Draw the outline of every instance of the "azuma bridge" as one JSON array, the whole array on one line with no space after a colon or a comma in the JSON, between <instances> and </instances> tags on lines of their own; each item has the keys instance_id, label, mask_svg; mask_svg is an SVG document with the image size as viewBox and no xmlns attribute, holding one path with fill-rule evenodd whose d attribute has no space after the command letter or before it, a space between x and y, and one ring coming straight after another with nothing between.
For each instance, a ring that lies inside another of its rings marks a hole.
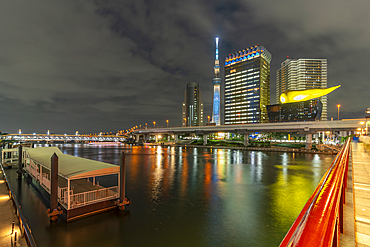
<instances>
[{"instance_id":1,"label":"azuma bridge","mask_svg":"<svg viewBox=\"0 0 370 247\"><path fill-rule=\"evenodd\" d=\"M170 128L139 129L132 132L137 143L141 139L145 142L150 135L156 135L167 134L175 136L175 142L178 142L178 136L190 133L190 134L203 135L203 144L207 145L207 136L211 134L222 132L227 133L244 134L244 145L248 146L248 135L252 133L259 132L269 133L276 132L296 132L300 134L306 134L306 148L311 148L312 142L312 135L320 132L333 131L346 132L342 135L347 135L351 133L355 133L360 128L364 127L363 122L364 124L365 119L350 119L352 120L327 121L291 122L279 123L267 123L253 124L231 125L209 126L180 127Z\"/></svg>"}]
</instances>

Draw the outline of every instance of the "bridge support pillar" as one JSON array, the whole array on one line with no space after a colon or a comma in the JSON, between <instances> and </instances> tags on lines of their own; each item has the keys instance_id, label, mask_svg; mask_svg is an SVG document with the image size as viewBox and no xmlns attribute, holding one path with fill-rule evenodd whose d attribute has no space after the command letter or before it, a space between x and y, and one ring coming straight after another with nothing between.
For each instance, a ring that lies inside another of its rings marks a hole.
<instances>
[{"instance_id":1,"label":"bridge support pillar","mask_svg":"<svg viewBox=\"0 0 370 247\"><path fill-rule=\"evenodd\" d=\"M325 136L325 132L323 130L322 135L322 141L324 144Z\"/></svg>"},{"instance_id":2,"label":"bridge support pillar","mask_svg":"<svg viewBox=\"0 0 370 247\"><path fill-rule=\"evenodd\" d=\"M143 137L143 142L146 143L147 141L148 135L144 134Z\"/></svg>"},{"instance_id":3,"label":"bridge support pillar","mask_svg":"<svg viewBox=\"0 0 370 247\"><path fill-rule=\"evenodd\" d=\"M203 144L204 146L207 145L207 141L208 135L204 134L203 137Z\"/></svg>"},{"instance_id":4,"label":"bridge support pillar","mask_svg":"<svg viewBox=\"0 0 370 247\"><path fill-rule=\"evenodd\" d=\"M175 133L174 138L175 144L179 143L178 142L178 135L176 134Z\"/></svg>"},{"instance_id":5,"label":"bridge support pillar","mask_svg":"<svg viewBox=\"0 0 370 247\"><path fill-rule=\"evenodd\" d=\"M155 141L157 144L158 140L158 135L155 135Z\"/></svg>"},{"instance_id":6,"label":"bridge support pillar","mask_svg":"<svg viewBox=\"0 0 370 247\"><path fill-rule=\"evenodd\" d=\"M244 146L248 146L249 144L249 134L247 133L245 134L244 135Z\"/></svg>"},{"instance_id":7,"label":"bridge support pillar","mask_svg":"<svg viewBox=\"0 0 370 247\"><path fill-rule=\"evenodd\" d=\"M306 148L307 150L311 150L312 146L312 134L306 134Z\"/></svg>"},{"instance_id":8,"label":"bridge support pillar","mask_svg":"<svg viewBox=\"0 0 370 247\"><path fill-rule=\"evenodd\" d=\"M140 136L141 135L137 134L135 136L135 143L138 143L140 138Z\"/></svg>"}]
</instances>

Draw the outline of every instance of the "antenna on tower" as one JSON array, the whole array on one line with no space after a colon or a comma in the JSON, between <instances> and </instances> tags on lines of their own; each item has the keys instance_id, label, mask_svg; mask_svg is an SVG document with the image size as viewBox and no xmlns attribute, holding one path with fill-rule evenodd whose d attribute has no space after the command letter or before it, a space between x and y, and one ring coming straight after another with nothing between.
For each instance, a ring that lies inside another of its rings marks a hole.
<instances>
[{"instance_id":1,"label":"antenna on tower","mask_svg":"<svg viewBox=\"0 0 370 247\"><path fill-rule=\"evenodd\" d=\"M215 38L216 42L216 60L218 60L218 45L219 37L217 37Z\"/></svg>"}]
</instances>

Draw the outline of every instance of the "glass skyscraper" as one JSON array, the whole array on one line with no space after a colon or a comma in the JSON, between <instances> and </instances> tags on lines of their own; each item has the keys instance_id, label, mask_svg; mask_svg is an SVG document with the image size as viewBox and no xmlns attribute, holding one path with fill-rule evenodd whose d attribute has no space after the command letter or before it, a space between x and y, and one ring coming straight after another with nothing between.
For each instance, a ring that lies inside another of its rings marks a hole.
<instances>
[{"instance_id":1,"label":"glass skyscraper","mask_svg":"<svg viewBox=\"0 0 370 247\"><path fill-rule=\"evenodd\" d=\"M182 125L183 127L192 126L203 126L203 102L201 102L201 92L199 88L199 84L194 82L190 82L192 83L187 83L186 88L185 95L185 99L182 106Z\"/></svg>"},{"instance_id":2,"label":"glass skyscraper","mask_svg":"<svg viewBox=\"0 0 370 247\"><path fill-rule=\"evenodd\" d=\"M284 91L293 90L300 90L322 88L327 88L327 59L287 59L281 64L281 68L276 72L276 103L280 103L280 96ZM327 120L327 95L320 97L320 101L322 102L322 111L320 120Z\"/></svg>"},{"instance_id":3,"label":"glass skyscraper","mask_svg":"<svg viewBox=\"0 0 370 247\"><path fill-rule=\"evenodd\" d=\"M270 104L270 63L272 58L270 53L265 47L258 45L252 47L233 53L226 57L225 64L225 88L224 107L225 111L224 120L225 125L226 124L268 123L268 118L266 106Z\"/></svg>"}]
</instances>

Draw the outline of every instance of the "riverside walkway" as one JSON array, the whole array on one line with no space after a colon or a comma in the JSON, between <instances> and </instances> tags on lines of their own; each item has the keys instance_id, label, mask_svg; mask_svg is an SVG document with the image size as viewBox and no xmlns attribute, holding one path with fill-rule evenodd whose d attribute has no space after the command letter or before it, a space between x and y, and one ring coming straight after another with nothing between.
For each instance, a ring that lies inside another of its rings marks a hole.
<instances>
[{"instance_id":1,"label":"riverside walkway","mask_svg":"<svg viewBox=\"0 0 370 247\"><path fill-rule=\"evenodd\" d=\"M0 169L0 247L12 247L16 245L14 240L15 236L15 233L12 234L12 226L13 220L15 223L14 232L17 232L17 239L16 246L24 247L28 246L24 237L20 230L19 221L14 209L12 201L9 195L4 177Z\"/></svg>"},{"instance_id":2,"label":"riverside walkway","mask_svg":"<svg viewBox=\"0 0 370 247\"><path fill-rule=\"evenodd\" d=\"M355 230L355 239L357 247L361 247L370 246L370 145L362 143L352 142L352 154L353 176L353 192L354 208Z\"/></svg>"}]
</instances>

